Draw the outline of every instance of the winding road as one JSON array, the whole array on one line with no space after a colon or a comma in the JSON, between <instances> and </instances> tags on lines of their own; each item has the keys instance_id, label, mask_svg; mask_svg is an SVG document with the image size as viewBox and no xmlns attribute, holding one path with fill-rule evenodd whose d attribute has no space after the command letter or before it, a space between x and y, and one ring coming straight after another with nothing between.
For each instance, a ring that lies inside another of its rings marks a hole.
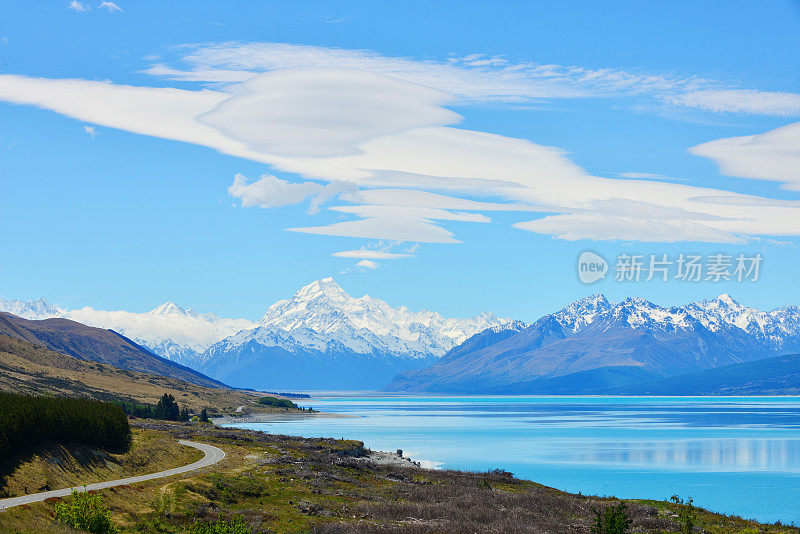
<instances>
[{"instance_id":1,"label":"winding road","mask_svg":"<svg viewBox=\"0 0 800 534\"><path fill-rule=\"evenodd\" d=\"M203 468L217 463L226 457L225 452L217 447L207 444L183 440L177 440L182 445L197 448L205 453L204 457L198 461L187 465L155 473L96 483L83 486L62 489L26 495L12 498L0 499L0 511L17 506L42 501L49 498L70 496L73 491L91 491L167 477Z\"/></svg>"}]
</instances>

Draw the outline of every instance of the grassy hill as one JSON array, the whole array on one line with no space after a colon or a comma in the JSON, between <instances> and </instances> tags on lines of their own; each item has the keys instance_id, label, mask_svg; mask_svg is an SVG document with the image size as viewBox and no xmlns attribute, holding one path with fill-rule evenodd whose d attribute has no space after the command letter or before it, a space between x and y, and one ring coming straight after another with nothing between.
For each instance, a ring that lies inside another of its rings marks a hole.
<instances>
[{"instance_id":1,"label":"grassy hill","mask_svg":"<svg viewBox=\"0 0 800 534\"><path fill-rule=\"evenodd\" d=\"M130 400L154 405L164 393L172 394L179 404L194 408L208 407L220 412L233 412L239 405L266 412L268 407L254 404L260 396L245 391L203 386L168 377L122 369L106 364L83 360L36 345L32 343L0 334L0 391L32 395L80 396L109 401L120 400Z\"/></svg>"},{"instance_id":2,"label":"grassy hill","mask_svg":"<svg viewBox=\"0 0 800 534\"><path fill-rule=\"evenodd\" d=\"M113 365L117 368L165 376L208 387L228 387L223 384L189 368L156 355L125 337L113 331L89 326L66 319L27 320L5 312L0 312L0 333L84 360Z\"/></svg>"}]
</instances>

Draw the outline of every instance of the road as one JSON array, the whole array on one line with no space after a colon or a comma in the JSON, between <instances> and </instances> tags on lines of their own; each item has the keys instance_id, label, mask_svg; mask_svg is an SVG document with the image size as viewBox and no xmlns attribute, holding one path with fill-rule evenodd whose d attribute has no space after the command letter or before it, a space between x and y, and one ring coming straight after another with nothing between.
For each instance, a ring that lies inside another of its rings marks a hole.
<instances>
[{"instance_id":1,"label":"road","mask_svg":"<svg viewBox=\"0 0 800 534\"><path fill-rule=\"evenodd\" d=\"M225 451L211 445L183 440L178 440L179 444L196 448L204 452L205 456L200 460L191 464L155 473L131 477L110 481L91 484L84 486L63 489L31 494L23 496L4 499L0 499L0 511L17 506L41 501L54 497L63 497L71 495L73 490L80 491L86 490L91 491L167 477L203 468L217 463L225 458Z\"/></svg>"}]
</instances>

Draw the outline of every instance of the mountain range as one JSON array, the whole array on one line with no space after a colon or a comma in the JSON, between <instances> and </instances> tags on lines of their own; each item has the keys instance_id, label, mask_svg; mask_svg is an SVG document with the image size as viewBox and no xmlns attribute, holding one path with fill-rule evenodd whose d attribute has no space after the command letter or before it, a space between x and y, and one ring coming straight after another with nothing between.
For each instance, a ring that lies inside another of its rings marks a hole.
<instances>
[{"instance_id":1,"label":"mountain range","mask_svg":"<svg viewBox=\"0 0 800 534\"><path fill-rule=\"evenodd\" d=\"M595 295L576 301L558 312L544 316L531 325L513 322L485 330L449 351L435 364L425 369L404 371L386 389L390 391L465 393L551 394L556 393L584 394L620 391L626 386L679 375L687 375L709 369L767 358L800 351L800 307L788 307L766 312L741 305L726 293L715 299L692 303L682 307L663 308L643 299L630 298L613 305L602 295Z\"/></svg>"},{"instance_id":2,"label":"mountain range","mask_svg":"<svg viewBox=\"0 0 800 534\"><path fill-rule=\"evenodd\" d=\"M31 319L58 317L117 331L163 357L188 366L232 386L265 389L377 389L384 386L400 371L427 367L452 348L479 331L506 322L489 313L463 319L449 318L427 311L414 312L404 307L393 308L381 300L367 295L357 298L350 296L330 277L305 285L290 298L272 304L259 321L221 318L213 314L202 314L169 302L145 313L95 310L89 307L70 311L57 308L41 299L29 302L0 300L0 310Z\"/></svg>"}]
</instances>

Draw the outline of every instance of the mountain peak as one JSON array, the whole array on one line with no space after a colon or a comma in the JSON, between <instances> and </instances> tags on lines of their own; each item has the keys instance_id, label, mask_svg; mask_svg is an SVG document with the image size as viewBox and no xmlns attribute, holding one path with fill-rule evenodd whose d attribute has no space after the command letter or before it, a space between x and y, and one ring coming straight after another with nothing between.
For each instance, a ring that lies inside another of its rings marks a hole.
<instances>
[{"instance_id":1,"label":"mountain peak","mask_svg":"<svg viewBox=\"0 0 800 534\"><path fill-rule=\"evenodd\" d=\"M302 300L306 300L314 298L321 295L339 300L352 298L336 283L332 277L327 277L313 282L303 287L295 293L295 298Z\"/></svg>"},{"instance_id":2,"label":"mountain peak","mask_svg":"<svg viewBox=\"0 0 800 534\"><path fill-rule=\"evenodd\" d=\"M175 314L186 315L190 314L189 310L180 306L175 303L171 301L168 301L148 312L152 315L158 315Z\"/></svg>"}]
</instances>

